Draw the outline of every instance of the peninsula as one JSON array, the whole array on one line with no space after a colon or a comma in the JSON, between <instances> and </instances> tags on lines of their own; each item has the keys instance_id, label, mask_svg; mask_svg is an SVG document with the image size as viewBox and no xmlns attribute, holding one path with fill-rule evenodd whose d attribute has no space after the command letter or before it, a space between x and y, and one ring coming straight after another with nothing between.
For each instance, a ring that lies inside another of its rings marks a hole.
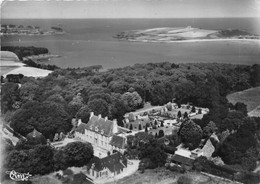
<instances>
[{"instance_id":1,"label":"peninsula","mask_svg":"<svg viewBox=\"0 0 260 184\"><path fill-rule=\"evenodd\" d=\"M186 27L170 27L156 28L141 30L131 30L123 32L120 33L113 37L122 40L133 41L144 42L175 42L180 41L178 42L189 41L203 41L231 39L233 40L242 39L255 39L259 40L260 36L258 35L252 34L242 30L237 29L217 30L209 30L197 28L194 28L190 26Z\"/></svg>"},{"instance_id":2,"label":"peninsula","mask_svg":"<svg viewBox=\"0 0 260 184\"><path fill-rule=\"evenodd\" d=\"M20 25L7 25L3 24L5 25L1 25L1 30L0 35L6 36L11 35L18 35L23 36L23 35L27 36L38 35L56 35L65 34L64 30L62 28L58 27L51 27L49 30L43 29L37 26L33 26L29 25L28 26Z\"/></svg>"}]
</instances>

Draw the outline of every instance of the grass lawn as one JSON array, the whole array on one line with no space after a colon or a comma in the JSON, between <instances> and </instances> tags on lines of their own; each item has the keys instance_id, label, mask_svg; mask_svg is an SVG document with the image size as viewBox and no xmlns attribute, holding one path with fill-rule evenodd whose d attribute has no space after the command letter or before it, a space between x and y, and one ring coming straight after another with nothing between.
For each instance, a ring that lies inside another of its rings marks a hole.
<instances>
[{"instance_id":1,"label":"grass lawn","mask_svg":"<svg viewBox=\"0 0 260 184\"><path fill-rule=\"evenodd\" d=\"M246 104L247 105L247 109L250 115L250 111L255 111L253 112L260 115L260 107L259 109L260 103L260 87L256 87L254 88L250 88L250 89L239 92L238 92L231 94L228 95L227 98L232 104L235 104L237 102L241 102Z\"/></svg>"}]
</instances>

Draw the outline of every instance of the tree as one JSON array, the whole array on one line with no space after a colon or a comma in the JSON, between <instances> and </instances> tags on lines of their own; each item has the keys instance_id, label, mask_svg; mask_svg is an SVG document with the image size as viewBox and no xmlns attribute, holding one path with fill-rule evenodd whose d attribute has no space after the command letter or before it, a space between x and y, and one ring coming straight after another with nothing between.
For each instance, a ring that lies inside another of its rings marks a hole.
<instances>
[{"instance_id":1,"label":"tree","mask_svg":"<svg viewBox=\"0 0 260 184\"><path fill-rule=\"evenodd\" d=\"M245 155L242 159L242 165L243 169L250 171L252 171L256 168L257 164L258 156L258 152L256 148L250 147L252 148L250 148L246 151Z\"/></svg>"},{"instance_id":2,"label":"tree","mask_svg":"<svg viewBox=\"0 0 260 184\"><path fill-rule=\"evenodd\" d=\"M184 176L180 176L177 181L177 184L192 184L192 179L189 177L182 175Z\"/></svg>"},{"instance_id":3,"label":"tree","mask_svg":"<svg viewBox=\"0 0 260 184\"><path fill-rule=\"evenodd\" d=\"M165 122L161 121L161 127L164 127L164 123Z\"/></svg>"},{"instance_id":4,"label":"tree","mask_svg":"<svg viewBox=\"0 0 260 184\"><path fill-rule=\"evenodd\" d=\"M45 102L41 103L37 102L28 102L21 107L23 108L18 109L15 113L12 118L11 126L14 130L15 131L25 136L29 133L33 131L34 128L44 135L45 139L50 139L52 140L55 133L58 132L68 132L71 128L71 124L69 115L67 113L62 105L52 102Z\"/></svg>"},{"instance_id":5,"label":"tree","mask_svg":"<svg viewBox=\"0 0 260 184\"><path fill-rule=\"evenodd\" d=\"M88 102L88 104L87 104L91 112L94 112L96 114L101 114L103 118L104 117L109 115L109 106L107 102L105 100L101 99L93 99L93 100Z\"/></svg>"},{"instance_id":6,"label":"tree","mask_svg":"<svg viewBox=\"0 0 260 184\"><path fill-rule=\"evenodd\" d=\"M84 101L80 94L78 94L78 95L74 97L72 101L69 102L68 107L72 116L75 116L77 112L78 112L80 108L84 106Z\"/></svg>"},{"instance_id":7,"label":"tree","mask_svg":"<svg viewBox=\"0 0 260 184\"><path fill-rule=\"evenodd\" d=\"M247 105L243 103L239 102L237 102L234 107L235 107L236 110L242 112L246 117L247 115Z\"/></svg>"},{"instance_id":8,"label":"tree","mask_svg":"<svg viewBox=\"0 0 260 184\"><path fill-rule=\"evenodd\" d=\"M28 163L25 163L25 165L29 166L29 173L34 174L42 174L40 175L51 173L49 172L53 172L53 165L54 163L53 158L53 154L54 150L49 146L45 145L38 145L31 151L30 149L29 154L29 158Z\"/></svg>"},{"instance_id":9,"label":"tree","mask_svg":"<svg viewBox=\"0 0 260 184\"><path fill-rule=\"evenodd\" d=\"M19 101L19 88L18 84L10 82L9 82L2 85L1 90L1 112L4 113L8 111L9 110L14 110L13 104L17 101Z\"/></svg>"},{"instance_id":10,"label":"tree","mask_svg":"<svg viewBox=\"0 0 260 184\"><path fill-rule=\"evenodd\" d=\"M64 147L65 161L66 159L69 167L75 166L76 167L81 167L87 164L93 156L93 148L91 144L90 143L76 142L71 142L73 143L69 143Z\"/></svg>"},{"instance_id":11,"label":"tree","mask_svg":"<svg viewBox=\"0 0 260 184\"><path fill-rule=\"evenodd\" d=\"M142 130L141 124L139 124L139 130Z\"/></svg>"},{"instance_id":12,"label":"tree","mask_svg":"<svg viewBox=\"0 0 260 184\"><path fill-rule=\"evenodd\" d=\"M236 133L232 134L229 135L223 142L219 150L219 155L226 164L241 164L243 156L247 158L246 153L247 150L252 147L256 147L257 142L254 136L254 132L251 131L254 131L245 127L251 122L247 122L247 123L239 128Z\"/></svg>"},{"instance_id":13,"label":"tree","mask_svg":"<svg viewBox=\"0 0 260 184\"><path fill-rule=\"evenodd\" d=\"M8 156L6 160L6 165L7 169L9 169L14 170L18 172L25 173L29 172L31 174L41 174L41 175L53 172L53 150L50 146L44 145L38 145L33 148L34 149L26 150L21 150L19 151L15 150L11 152Z\"/></svg>"},{"instance_id":14,"label":"tree","mask_svg":"<svg viewBox=\"0 0 260 184\"><path fill-rule=\"evenodd\" d=\"M182 116L181 111L178 111L177 117L180 118Z\"/></svg>"},{"instance_id":15,"label":"tree","mask_svg":"<svg viewBox=\"0 0 260 184\"><path fill-rule=\"evenodd\" d=\"M50 96L45 100L48 101L58 103L64 105L65 105L66 102L64 98L59 94L54 94Z\"/></svg>"},{"instance_id":16,"label":"tree","mask_svg":"<svg viewBox=\"0 0 260 184\"><path fill-rule=\"evenodd\" d=\"M124 118L123 116L129 111L127 104L122 99L122 95L120 94L114 94L113 92L112 97L112 104L110 105L111 111L111 115L113 119L117 119L119 124L120 126L120 124Z\"/></svg>"},{"instance_id":17,"label":"tree","mask_svg":"<svg viewBox=\"0 0 260 184\"><path fill-rule=\"evenodd\" d=\"M89 119L90 115L90 110L88 106L86 105L85 105L81 107L76 114L76 118L81 119L82 119L83 122L87 123Z\"/></svg>"},{"instance_id":18,"label":"tree","mask_svg":"<svg viewBox=\"0 0 260 184\"><path fill-rule=\"evenodd\" d=\"M193 149L197 147L200 143L202 136L202 131L199 125L195 124L192 120L188 120L188 121L183 122L183 124L179 131L179 135L181 139L181 140L185 145L191 149Z\"/></svg>"},{"instance_id":19,"label":"tree","mask_svg":"<svg viewBox=\"0 0 260 184\"><path fill-rule=\"evenodd\" d=\"M154 125L156 125L157 127L158 123L158 122L155 118Z\"/></svg>"},{"instance_id":20,"label":"tree","mask_svg":"<svg viewBox=\"0 0 260 184\"><path fill-rule=\"evenodd\" d=\"M146 159L149 162L146 164L146 168L148 168L153 169L164 165L166 161L167 155L164 151L161 146L156 139L150 139L148 143L144 144L140 149L139 158L142 160Z\"/></svg>"},{"instance_id":21,"label":"tree","mask_svg":"<svg viewBox=\"0 0 260 184\"><path fill-rule=\"evenodd\" d=\"M216 132L218 128L217 128L216 124L212 121L210 121L207 126L203 128L203 134L205 137L209 137L212 133Z\"/></svg>"},{"instance_id":22,"label":"tree","mask_svg":"<svg viewBox=\"0 0 260 184\"><path fill-rule=\"evenodd\" d=\"M130 130L133 130L133 126L134 125L130 124Z\"/></svg>"},{"instance_id":23,"label":"tree","mask_svg":"<svg viewBox=\"0 0 260 184\"><path fill-rule=\"evenodd\" d=\"M192 106L191 112L194 113L196 112L196 110L195 106Z\"/></svg>"},{"instance_id":24,"label":"tree","mask_svg":"<svg viewBox=\"0 0 260 184\"><path fill-rule=\"evenodd\" d=\"M242 121L245 116L244 115L241 111L233 111L229 112L226 118L222 120L222 122L218 124L217 124L219 129L222 131L226 130L227 129L231 131L234 130L238 130L241 125L242 125Z\"/></svg>"},{"instance_id":25,"label":"tree","mask_svg":"<svg viewBox=\"0 0 260 184\"><path fill-rule=\"evenodd\" d=\"M61 148L60 150L56 150L54 153L53 159L54 161L54 171L65 170L68 166L68 165L64 151Z\"/></svg>"},{"instance_id":26,"label":"tree","mask_svg":"<svg viewBox=\"0 0 260 184\"><path fill-rule=\"evenodd\" d=\"M166 106L166 107L168 111L172 111L172 107L171 103L168 103Z\"/></svg>"},{"instance_id":27,"label":"tree","mask_svg":"<svg viewBox=\"0 0 260 184\"><path fill-rule=\"evenodd\" d=\"M158 135L156 131L155 136L155 138L158 138Z\"/></svg>"},{"instance_id":28,"label":"tree","mask_svg":"<svg viewBox=\"0 0 260 184\"><path fill-rule=\"evenodd\" d=\"M202 114L202 109L198 109L198 114Z\"/></svg>"},{"instance_id":29,"label":"tree","mask_svg":"<svg viewBox=\"0 0 260 184\"><path fill-rule=\"evenodd\" d=\"M134 110L138 109L136 108L141 108L143 105L142 99L140 95L136 92L130 93L131 92L127 92L122 95L122 100L125 101L126 105L127 104L131 111Z\"/></svg>"},{"instance_id":30,"label":"tree","mask_svg":"<svg viewBox=\"0 0 260 184\"><path fill-rule=\"evenodd\" d=\"M36 91L39 86L37 82L33 80L31 81L29 81L25 83L22 86L21 84L20 91L20 96L23 103L25 103L29 101L32 101L34 99L35 93Z\"/></svg>"},{"instance_id":31,"label":"tree","mask_svg":"<svg viewBox=\"0 0 260 184\"><path fill-rule=\"evenodd\" d=\"M6 169L15 170L16 172L20 172L23 173L28 172L28 168L25 164L25 162L29 160L29 158L28 151L20 150L22 151L14 150L10 152L5 160L5 163Z\"/></svg>"},{"instance_id":32,"label":"tree","mask_svg":"<svg viewBox=\"0 0 260 184\"><path fill-rule=\"evenodd\" d=\"M186 111L183 116L184 119L187 119L188 117L188 113Z\"/></svg>"},{"instance_id":33,"label":"tree","mask_svg":"<svg viewBox=\"0 0 260 184\"><path fill-rule=\"evenodd\" d=\"M159 130L159 133L158 138L164 137L164 131L163 130Z\"/></svg>"}]
</instances>

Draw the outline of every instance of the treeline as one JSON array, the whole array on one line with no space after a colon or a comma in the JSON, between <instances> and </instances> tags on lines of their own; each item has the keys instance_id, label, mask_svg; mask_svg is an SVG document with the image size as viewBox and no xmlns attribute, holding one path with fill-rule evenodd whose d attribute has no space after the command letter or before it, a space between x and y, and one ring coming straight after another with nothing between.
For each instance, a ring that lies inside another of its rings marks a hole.
<instances>
[{"instance_id":1,"label":"treeline","mask_svg":"<svg viewBox=\"0 0 260 184\"><path fill-rule=\"evenodd\" d=\"M33 67L43 69L50 70L55 71L53 70L59 69L59 67L55 65L51 65L47 64L49 65L41 64L37 63L30 59L26 60L24 60L23 63L31 67Z\"/></svg>"},{"instance_id":2,"label":"treeline","mask_svg":"<svg viewBox=\"0 0 260 184\"><path fill-rule=\"evenodd\" d=\"M6 144L4 141L2 146L3 146L8 153L8 154L3 155L3 163L4 170L14 170L20 173L29 173L33 175L41 175L48 174L52 172L61 170L65 170L69 167L81 167L85 165L89 162L92 157L93 159L93 148L90 143L76 142L69 143L64 147L58 150L49 145L43 144L31 145L30 148L27 148L30 143L26 143L27 147L23 146L26 144L23 142L19 141L16 146ZM10 180L9 176L3 171L1 171L1 183L5 179Z\"/></svg>"},{"instance_id":3,"label":"treeline","mask_svg":"<svg viewBox=\"0 0 260 184\"><path fill-rule=\"evenodd\" d=\"M30 46L32 47L25 47L21 46L23 47L15 46L1 46L1 50L4 51L9 51L15 53L22 62L23 58L24 57L34 55L47 54L49 52L47 48L36 47Z\"/></svg>"}]
</instances>

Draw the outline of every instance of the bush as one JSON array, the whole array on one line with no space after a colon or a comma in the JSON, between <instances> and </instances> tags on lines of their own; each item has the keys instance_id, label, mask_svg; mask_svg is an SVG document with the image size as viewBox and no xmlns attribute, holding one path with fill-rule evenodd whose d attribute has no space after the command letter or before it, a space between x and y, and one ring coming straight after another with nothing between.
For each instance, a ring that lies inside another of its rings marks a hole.
<instances>
[{"instance_id":1,"label":"bush","mask_svg":"<svg viewBox=\"0 0 260 184\"><path fill-rule=\"evenodd\" d=\"M192 179L184 175L178 178L180 179L177 180L177 184L192 184Z\"/></svg>"}]
</instances>

